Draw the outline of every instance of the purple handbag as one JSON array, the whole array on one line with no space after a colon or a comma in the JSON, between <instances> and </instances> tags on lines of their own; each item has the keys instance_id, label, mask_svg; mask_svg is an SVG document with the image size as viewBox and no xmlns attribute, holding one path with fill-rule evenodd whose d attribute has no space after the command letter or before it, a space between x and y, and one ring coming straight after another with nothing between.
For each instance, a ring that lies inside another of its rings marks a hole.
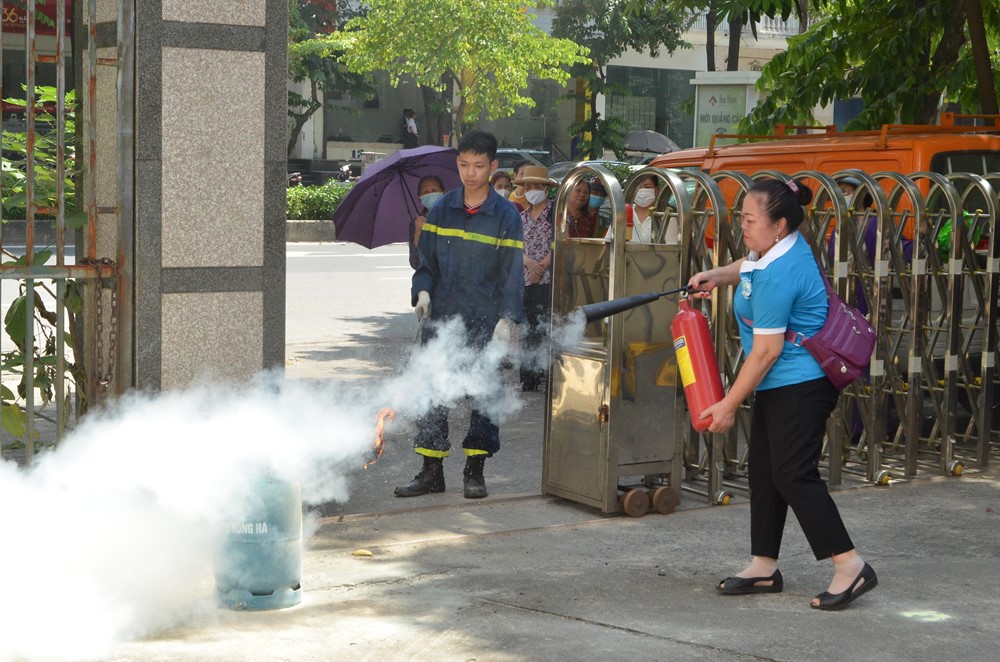
<instances>
[{"instance_id":1,"label":"purple handbag","mask_svg":"<svg viewBox=\"0 0 1000 662\"><path fill-rule=\"evenodd\" d=\"M807 339L801 332L786 330L785 339L795 345L804 347L818 362L834 386L839 390L845 387L867 372L877 338L875 330L860 311L844 302L833 289L825 273L819 268L828 294L828 309L826 321L818 333Z\"/></svg>"}]
</instances>

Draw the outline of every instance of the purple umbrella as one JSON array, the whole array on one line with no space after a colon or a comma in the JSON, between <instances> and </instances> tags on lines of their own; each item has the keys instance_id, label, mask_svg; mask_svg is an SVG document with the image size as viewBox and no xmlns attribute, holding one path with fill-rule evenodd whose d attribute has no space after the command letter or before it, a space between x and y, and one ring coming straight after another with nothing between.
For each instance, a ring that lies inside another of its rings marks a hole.
<instances>
[{"instance_id":1,"label":"purple umbrella","mask_svg":"<svg viewBox=\"0 0 1000 662\"><path fill-rule=\"evenodd\" d=\"M423 209L417 194L419 182L424 176L435 175L442 180L446 191L461 186L461 181L457 169L457 150L433 145L401 150L370 166L340 203L332 216L338 240L353 242L372 249L387 244L407 241L409 222Z\"/></svg>"}]
</instances>

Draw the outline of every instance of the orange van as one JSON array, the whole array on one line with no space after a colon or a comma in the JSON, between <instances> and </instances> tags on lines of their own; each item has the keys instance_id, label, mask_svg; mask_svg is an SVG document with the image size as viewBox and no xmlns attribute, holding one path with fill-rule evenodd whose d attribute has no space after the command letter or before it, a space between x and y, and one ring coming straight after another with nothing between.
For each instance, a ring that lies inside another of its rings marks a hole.
<instances>
[{"instance_id":1,"label":"orange van","mask_svg":"<svg viewBox=\"0 0 1000 662\"><path fill-rule=\"evenodd\" d=\"M946 175L955 172L970 172L982 175L1000 172L1000 115L960 115L944 113L940 125L885 125L878 131L839 132L833 127L824 127L824 133L800 134L789 133L780 124L774 136L713 136L708 148L695 148L668 153L657 157L649 164L656 167L680 169L695 168L710 173L732 170L751 175L762 170L776 170L790 175L800 171L813 170L828 174L851 168L866 172L893 171L908 175L922 170ZM992 126L958 126L956 120L980 118ZM717 145L716 138L735 138L749 141L735 144Z\"/></svg>"},{"instance_id":2,"label":"orange van","mask_svg":"<svg viewBox=\"0 0 1000 662\"><path fill-rule=\"evenodd\" d=\"M803 170L814 170L829 174L848 168L855 168L869 173L885 170L908 174L919 171L930 171L945 174L956 172L970 172L981 174L1000 171L1000 116L959 115L945 113L940 125L885 125L877 131L839 132L828 126L822 134L788 134L780 124L774 136L714 136L708 148L695 148L668 153L655 158L650 164L657 167L684 168L695 167L710 173L725 170L734 170L749 174L768 169L790 174ZM957 126L954 120L963 118L984 118L993 123L991 127ZM741 138L751 141L730 145L716 145L716 138Z\"/></svg>"}]
</instances>

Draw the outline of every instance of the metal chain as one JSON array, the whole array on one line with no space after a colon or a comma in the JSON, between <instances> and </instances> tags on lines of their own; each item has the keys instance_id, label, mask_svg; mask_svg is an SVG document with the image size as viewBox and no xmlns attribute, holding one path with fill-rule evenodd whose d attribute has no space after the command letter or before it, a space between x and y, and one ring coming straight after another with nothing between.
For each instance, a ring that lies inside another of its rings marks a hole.
<instances>
[{"instance_id":1,"label":"metal chain","mask_svg":"<svg viewBox=\"0 0 1000 662\"><path fill-rule=\"evenodd\" d=\"M118 298L119 290L116 270L110 277L99 276L96 283L100 286L96 293L95 312L96 319L95 330L96 357L95 366L95 379L99 394L104 393L114 378L117 338L117 323L119 304ZM104 342L104 292L110 288L111 307L109 321L110 326L107 365L105 370ZM102 258L92 262L96 266L117 266L114 261L108 258Z\"/></svg>"}]
</instances>

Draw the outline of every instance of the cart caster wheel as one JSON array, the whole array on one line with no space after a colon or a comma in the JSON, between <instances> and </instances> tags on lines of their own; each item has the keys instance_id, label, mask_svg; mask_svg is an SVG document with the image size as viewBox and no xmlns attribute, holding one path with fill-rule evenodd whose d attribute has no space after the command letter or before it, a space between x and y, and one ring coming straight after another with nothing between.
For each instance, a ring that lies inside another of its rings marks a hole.
<instances>
[{"instance_id":1,"label":"cart caster wheel","mask_svg":"<svg viewBox=\"0 0 1000 662\"><path fill-rule=\"evenodd\" d=\"M881 470L877 475L875 479L875 484L881 486L885 486L889 485L892 478L892 476L890 472L886 470Z\"/></svg>"},{"instance_id":2,"label":"cart caster wheel","mask_svg":"<svg viewBox=\"0 0 1000 662\"><path fill-rule=\"evenodd\" d=\"M630 489L620 499L622 507L626 515L630 517L642 517L648 512L650 505L650 501L648 493L644 490L636 489Z\"/></svg>"},{"instance_id":3,"label":"cart caster wheel","mask_svg":"<svg viewBox=\"0 0 1000 662\"><path fill-rule=\"evenodd\" d=\"M653 508L657 513L666 515L672 513L679 503L680 497L677 491L670 487L666 486L662 486L651 492L651 500Z\"/></svg>"},{"instance_id":4,"label":"cart caster wheel","mask_svg":"<svg viewBox=\"0 0 1000 662\"><path fill-rule=\"evenodd\" d=\"M953 476L961 476L964 471L964 465L961 461L957 460L952 460L948 465L948 469L949 473Z\"/></svg>"},{"instance_id":5,"label":"cart caster wheel","mask_svg":"<svg viewBox=\"0 0 1000 662\"><path fill-rule=\"evenodd\" d=\"M714 499L714 503L717 505L729 505L732 499L732 495L729 491L721 490L715 494Z\"/></svg>"}]
</instances>

